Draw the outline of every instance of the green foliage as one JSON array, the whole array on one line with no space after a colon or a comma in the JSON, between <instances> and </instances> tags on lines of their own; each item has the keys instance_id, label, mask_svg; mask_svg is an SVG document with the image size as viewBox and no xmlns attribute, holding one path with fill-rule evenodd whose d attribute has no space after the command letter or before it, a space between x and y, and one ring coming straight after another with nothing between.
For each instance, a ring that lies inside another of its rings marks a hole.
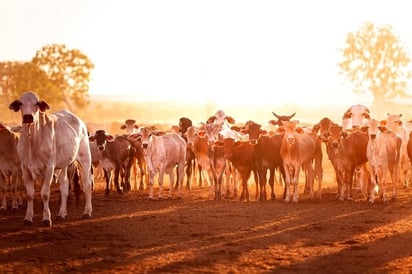
<instances>
[{"instance_id":1,"label":"green foliage","mask_svg":"<svg viewBox=\"0 0 412 274\"><path fill-rule=\"evenodd\" d=\"M411 60L400 39L394 32L391 26L376 26L372 23L366 22L357 32L347 34L345 46L342 51L343 59L338 65L343 75L355 85L357 91L363 93L367 91L371 92L376 100L384 98L389 99L405 95L405 91L407 80L412 77L409 67Z\"/></svg>"},{"instance_id":2,"label":"green foliage","mask_svg":"<svg viewBox=\"0 0 412 274\"><path fill-rule=\"evenodd\" d=\"M17 98L24 92L29 90L38 93L40 97L48 102L52 105L60 107L63 103L71 110L73 104L77 107L85 107L88 103L88 96L90 75L94 66L87 56L77 49L69 50L63 45L54 44L45 46L40 50L36 52L35 56L30 62L0 62L0 83L1 99L4 104Z\"/></svg>"}]
</instances>

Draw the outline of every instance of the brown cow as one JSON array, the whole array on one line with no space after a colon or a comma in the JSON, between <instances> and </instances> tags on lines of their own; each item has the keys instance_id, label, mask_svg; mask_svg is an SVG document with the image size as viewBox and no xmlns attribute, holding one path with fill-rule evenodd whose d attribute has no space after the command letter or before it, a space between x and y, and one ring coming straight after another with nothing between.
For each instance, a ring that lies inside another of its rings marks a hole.
<instances>
[{"instance_id":1,"label":"brown cow","mask_svg":"<svg viewBox=\"0 0 412 274\"><path fill-rule=\"evenodd\" d=\"M12 200L11 204L11 208L13 211L18 210L20 204L22 206L22 197L18 197L18 189L22 187L22 182L20 173L20 159L17 150L18 136L15 132L11 131L9 127L0 124L0 174L1 202L0 211L7 211L7 198L8 190L10 187Z\"/></svg>"},{"instance_id":2,"label":"brown cow","mask_svg":"<svg viewBox=\"0 0 412 274\"><path fill-rule=\"evenodd\" d=\"M246 125L244 130L249 136L249 141L254 147L259 177L260 190L258 199L263 201L267 199L266 189L267 175L268 169L270 173L268 182L271 189L271 200L275 199L274 183L275 177L275 169L279 168L279 169L285 182L285 173L282 158L280 154L280 149L283 137L283 134L278 134L270 135L261 129L261 125L250 120Z\"/></svg>"},{"instance_id":3,"label":"brown cow","mask_svg":"<svg viewBox=\"0 0 412 274\"><path fill-rule=\"evenodd\" d=\"M223 141L220 141L219 144L223 146L225 158L232 163L234 168L238 171L242 181L242 190L240 200L244 200L249 201L248 180L253 170L256 175L257 170L257 166L255 152L252 144L247 141L236 141L232 138L223 138ZM217 141L214 146L218 146L218 142ZM255 182L258 184L258 181ZM258 186L255 187L258 188Z\"/></svg>"},{"instance_id":4,"label":"brown cow","mask_svg":"<svg viewBox=\"0 0 412 274\"><path fill-rule=\"evenodd\" d=\"M366 128L362 128L351 132L343 131L343 127L334 125L329 128L330 135L327 144L329 152L328 153L335 170L337 178L338 188L337 196L339 200L344 200L345 187L346 188L347 200L353 201L352 192L353 179L355 174L355 169L365 164L368 160L366 154L368 140L368 136Z\"/></svg>"},{"instance_id":5,"label":"brown cow","mask_svg":"<svg viewBox=\"0 0 412 274\"><path fill-rule=\"evenodd\" d=\"M144 180L146 183L146 188L148 185L147 166L144 157L140 141L132 141L136 153L133 159L132 166L132 171L135 184L134 187L135 189L144 190ZM125 130L128 135L138 132L139 127L134 119L127 119L124 124L120 126L120 129ZM140 179L139 188L137 185L137 167L139 167Z\"/></svg>"},{"instance_id":6,"label":"brown cow","mask_svg":"<svg viewBox=\"0 0 412 274\"><path fill-rule=\"evenodd\" d=\"M307 177L307 183L313 186L314 174L312 163L315 153L316 147L316 143L314 139L311 135L304 132L302 128L296 126L296 122L284 121L281 129L285 131L280 150L280 154L283 160L283 164L285 171L286 178L285 195L285 202L290 202L290 186L293 185L293 197L292 201L296 203L298 202L299 195L298 190L298 181L301 168L304 169Z\"/></svg>"},{"instance_id":7,"label":"brown cow","mask_svg":"<svg viewBox=\"0 0 412 274\"><path fill-rule=\"evenodd\" d=\"M203 170L207 172L210 185L212 185L213 181L213 175L210 162L208 155L208 139L205 133L205 131L193 126L188 127L186 134L187 140L187 145L193 152L195 156L198 165L199 173L199 182L198 186L201 187L203 186L203 181L202 172ZM211 191L211 196L213 193Z\"/></svg>"}]
</instances>

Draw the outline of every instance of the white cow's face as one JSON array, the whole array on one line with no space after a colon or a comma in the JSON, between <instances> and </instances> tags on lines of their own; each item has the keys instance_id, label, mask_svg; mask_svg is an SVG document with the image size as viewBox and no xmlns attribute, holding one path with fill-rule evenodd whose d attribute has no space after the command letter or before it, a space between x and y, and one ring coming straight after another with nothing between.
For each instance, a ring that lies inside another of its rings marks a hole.
<instances>
[{"instance_id":1,"label":"white cow's face","mask_svg":"<svg viewBox=\"0 0 412 274\"><path fill-rule=\"evenodd\" d=\"M365 124L370 118L369 111L367 107L363 105L353 105L345 112L343 118L343 122L342 124L344 129L347 129L359 127Z\"/></svg>"},{"instance_id":2,"label":"white cow's face","mask_svg":"<svg viewBox=\"0 0 412 274\"><path fill-rule=\"evenodd\" d=\"M9 105L9 108L16 112L20 110L22 115L22 124L29 124L36 123L39 118L39 112L44 112L51 107L44 101L40 101L38 95L32 92L27 92L23 94L19 100L16 100Z\"/></svg>"},{"instance_id":3,"label":"white cow's face","mask_svg":"<svg viewBox=\"0 0 412 274\"><path fill-rule=\"evenodd\" d=\"M141 138L141 142L144 153L149 148L150 140L152 132L150 128L148 127L144 127L140 129Z\"/></svg>"},{"instance_id":4,"label":"white cow's face","mask_svg":"<svg viewBox=\"0 0 412 274\"><path fill-rule=\"evenodd\" d=\"M221 125L216 124L212 123L214 124L205 124L205 129L206 135L208 138L210 144L212 144L218 140L218 135L221 127L219 126Z\"/></svg>"}]
</instances>

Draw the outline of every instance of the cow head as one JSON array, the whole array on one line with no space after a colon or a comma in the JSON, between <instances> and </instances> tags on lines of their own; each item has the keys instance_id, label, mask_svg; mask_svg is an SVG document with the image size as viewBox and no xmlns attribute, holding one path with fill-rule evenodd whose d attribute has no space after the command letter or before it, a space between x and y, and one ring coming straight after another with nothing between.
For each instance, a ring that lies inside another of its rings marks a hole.
<instances>
[{"instance_id":1,"label":"cow head","mask_svg":"<svg viewBox=\"0 0 412 274\"><path fill-rule=\"evenodd\" d=\"M140 130L141 139L141 143L144 153L147 153L147 148L148 150L151 141L151 137L153 133L151 128L149 127L142 127Z\"/></svg>"},{"instance_id":2,"label":"cow head","mask_svg":"<svg viewBox=\"0 0 412 274\"><path fill-rule=\"evenodd\" d=\"M195 138L196 135L199 129L193 126L189 126L186 131L185 135L187 142L187 146L188 148L192 148Z\"/></svg>"},{"instance_id":3,"label":"cow head","mask_svg":"<svg viewBox=\"0 0 412 274\"><path fill-rule=\"evenodd\" d=\"M270 120L269 123L273 125L276 125L281 126L283 121L291 121L291 119L295 116L296 112L290 115L279 115L272 111L272 114L278 119L276 120Z\"/></svg>"},{"instance_id":4,"label":"cow head","mask_svg":"<svg viewBox=\"0 0 412 274\"><path fill-rule=\"evenodd\" d=\"M39 98L37 94L29 91L25 93L21 96L19 100L14 101L9 105L9 109L10 109L16 112L21 110L22 118L22 124L29 124L36 123L39 118L39 112L44 113L45 111L51 109L47 102L39 100Z\"/></svg>"},{"instance_id":5,"label":"cow head","mask_svg":"<svg viewBox=\"0 0 412 274\"><path fill-rule=\"evenodd\" d=\"M127 119L124 124L120 126L121 131L122 130L126 130L128 134L133 134L131 133L137 132L137 131L139 127L134 119Z\"/></svg>"},{"instance_id":6,"label":"cow head","mask_svg":"<svg viewBox=\"0 0 412 274\"><path fill-rule=\"evenodd\" d=\"M345 112L342 119L343 119L343 123L342 124L344 129L353 128L359 127L360 126L365 123L365 120L369 120L370 118L370 114L369 110L366 106L358 104L359 105L354 105L352 106L347 110Z\"/></svg>"},{"instance_id":7,"label":"cow head","mask_svg":"<svg viewBox=\"0 0 412 274\"><path fill-rule=\"evenodd\" d=\"M116 139L115 138L113 135L107 134L106 133L104 130L97 130L95 134L90 136L89 137L89 141L94 142L95 142L98 149L98 150L103 151L105 150L107 142L112 142Z\"/></svg>"},{"instance_id":8,"label":"cow head","mask_svg":"<svg viewBox=\"0 0 412 274\"><path fill-rule=\"evenodd\" d=\"M245 131L249 136L250 143L254 145L257 144L259 138L261 133L262 133L261 126L261 125L256 123L252 121L249 121L246 125L245 127Z\"/></svg>"},{"instance_id":9,"label":"cow head","mask_svg":"<svg viewBox=\"0 0 412 274\"><path fill-rule=\"evenodd\" d=\"M179 132L183 134L187 131L188 127L192 126L192 122L189 118L185 117L181 117L179 120Z\"/></svg>"},{"instance_id":10,"label":"cow head","mask_svg":"<svg viewBox=\"0 0 412 274\"><path fill-rule=\"evenodd\" d=\"M332 148L338 148L340 142L343 134L344 134L342 127L337 125L332 125L329 129L330 136L329 137L328 142Z\"/></svg>"},{"instance_id":11,"label":"cow head","mask_svg":"<svg viewBox=\"0 0 412 274\"><path fill-rule=\"evenodd\" d=\"M393 131L397 132L400 127L402 127L403 124L401 120L402 114L393 114L387 113L387 120L386 118L387 127Z\"/></svg>"},{"instance_id":12,"label":"cow head","mask_svg":"<svg viewBox=\"0 0 412 274\"><path fill-rule=\"evenodd\" d=\"M231 124L233 124L235 123L235 119L233 117L226 115L224 111L222 110L218 110L214 115L208 118L207 123L215 123L221 125L226 121Z\"/></svg>"},{"instance_id":13,"label":"cow head","mask_svg":"<svg viewBox=\"0 0 412 274\"><path fill-rule=\"evenodd\" d=\"M209 144L212 144L218 140L219 130L220 132L221 127L220 125L213 123L207 123L205 124L201 123L203 124L205 128L205 132L209 142Z\"/></svg>"}]
</instances>

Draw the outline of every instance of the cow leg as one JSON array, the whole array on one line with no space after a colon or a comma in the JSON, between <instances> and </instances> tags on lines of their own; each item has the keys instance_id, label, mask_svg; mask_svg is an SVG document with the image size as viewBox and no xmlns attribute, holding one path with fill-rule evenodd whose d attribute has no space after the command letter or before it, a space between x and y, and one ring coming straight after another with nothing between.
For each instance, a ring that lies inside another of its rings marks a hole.
<instances>
[{"instance_id":1,"label":"cow leg","mask_svg":"<svg viewBox=\"0 0 412 274\"><path fill-rule=\"evenodd\" d=\"M266 176L267 170L264 168L259 168L259 178L260 190L258 200L261 201L266 201L267 197L266 188L266 180L267 180ZM270 185L271 188L273 188L273 185ZM273 181L269 184L273 183L272 184L274 183Z\"/></svg>"},{"instance_id":2,"label":"cow leg","mask_svg":"<svg viewBox=\"0 0 412 274\"><path fill-rule=\"evenodd\" d=\"M181 198L182 196L182 189L184 178L184 162L180 162L182 163L178 164L177 168L178 184L178 198ZM188 189L190 189L189 187Z\"/></svg>"},{"instance_id":3,"label":"cow leg","mask_svg":"<svg viewBox=\"0 0 412 274\"><path fill-rule=\"evenodd\" d=\"M162 168L159 173L158 179L159 189L158 194L158 198L161 199L163 198L163 182L165 170ZM172 181L170 181L171 188L173 189L174 184L174 180Z\"/></svg>"},{"instance_id":4,"label":"cow leg","mask_svg":"<svg viewBox=\"0 0 412 274\"><path fill-rule=\"evenodd\" d=\"M11 182L12 202L12 211L17 211L19 207L18 198L18 185L19 181L17 177L17 175L18 171L14 171L10 179L10 176L9 178Z\"/></svg>"},{"instance_id":5,"label":"cow leg","mask_svg":"<svg viewBox=\"0 0 412 274\"><path fill-rule=\"evenodd\" d=\"M118 165L116 165L115 169L114 173L115 171L114 178L114 182L117 192L117 193L122 194L123 192L121 188L120 187L119 182L120 170L120 166Z\"/></svg>"},{"instance_id":6,"label":"cow leg","mask_svg":"<svg viewBox=\"0 0 412 274\"><path fill-rule=\"evenodd\" d=\"M44 226L51 227L52 225L50 208L49 207L50 193L50 189L53 178L54 167L48 167L45 172L41 188L40 193L43 203L43 218L42 216L43 224ZM60 183L65 185L65 187L67 187L67 192L61 193L63 199L66 198L66 203L67 201L67 196L65 198L64 195L69 195L68 194L68 184L64 182L60 182ZM65 169L65 172L67 176L67 171ZM63 190L61 186L60 190Z\"/></svg>"},{"instance_id":7,"label":"cow leg","mask_svg":"<svg viewBox=\"0 0 412 274\"><path fill-rule=\"evenodd\" d=\"M153 199L153 192L154 178L156 174L150 170L148 172L148 180L149 184L148 182L149 190L148 199Z\"/></svg>"},{"instance_id":8,"label":"cow leg","mask_svg":"<svg viewBox=\"0 0 412 274\"><path fill-rule=\"evenodd\" d=\"M60 194L61 199L60 204L60 208L57 216L57 220L63 220L66 218L67 214L67 201L69 193L69 183L67 175L67 166L66 168L62 169L59 175Z\"/></svg>"},{"instance_id":9,"label":"cow leg","mask_svg":"<svg viewBox=\"0 0 412 274\"><path fill-rule=\"evenodd\" d=\"M284 166L286 178L285 179L285 186L284 201L286 202L290 202L290 186L293 182L292 181L292 176L291 176L294 172L294 168L295 167L286 165Z\"/></svg>"},{"instance_id":10,"label":"cow leg","mask_svg":"<svg viewBox=\"0 0 412 274\"><path fill-rule=\"evenodd\" d=\"M0 177L1 197L1 202L0 211L7 211L7 188L8 182L7 178L2 174L4 173L0 173Z\"/></svg>"},{"instance_id":11,"label":"cow leg","mask_svg":"<svg viewBox=\"0 0 412 274\"><path fill-rule=\"evenodd\" d=\"M299 195L298 187L300 171L300 167L295 167L295 172L293 178L292 176L293 182L292 180L293 190L293 198L292 202L294 203L298 203Z\"/></svg>"},{"instance_id":12,"label":"cow leg","mask_svg":"<svg viewBox=\"0 0 412 274\"><path fill-rule=\"evenodd\" d=\"M169 176L169 193L168 198L172 198L173 196L173 191L174 187L173 186L174 178L174 174L173 169L170 169L166 170L166 172ZM180 186L179 179L178 168L176 168L177 176L177 180L175 185L175 189L179 189L180 192ZM162 195L159 187L159 197L160 199ZM159 186L160 184L160 180L159 181ZM159 177L160 178L160 174Z\"/></svg>"},{"instance_id":13,"label":"cow leg","mask_svg":"<svg viewBox=\"0 0 412 274\"><path fill-rule=\"evenodd\" d=\"M143 190L144 188L144 178L147 177L145 170L145 165L139 161L140 178L139 190Z\"/></svg>"},{"instance_id":14,"label":"cow leg","mask_svg":"<svg viewBox=\"0 0 412 274\"><path fill-rule=\"evenodd\" d=\"M198 172L199 178L198 185L199 187L203 187L203 181L202 174L203 168L200 164L196 165L198 166Z\"/></svg>"},{"instance_id":15,"label":"cow leg","mask_svg":"<svg viewBox=\"0 0 412 274\"><path fill-rule=\"evenodd\" d=\"M108 196L110 192L110 187L111 175L111 171L109 171L105 169L103 170L104 172L104 177L106 182L105 195Z\"/></svg>"},{"instance_id":16,"label":"cow leg","mask_svg":"<svg viewBox=\"0 0 412 274\"><path fill-rule=\"evenodd\" d=\"M31 177L26 170L25 168L23 171L23 175L26 191L27 206L25 215L23 225L33 225L34 208L34 204L35 190L34 185L35 187L35 182Z\"/></svg>"}]
</instances>

